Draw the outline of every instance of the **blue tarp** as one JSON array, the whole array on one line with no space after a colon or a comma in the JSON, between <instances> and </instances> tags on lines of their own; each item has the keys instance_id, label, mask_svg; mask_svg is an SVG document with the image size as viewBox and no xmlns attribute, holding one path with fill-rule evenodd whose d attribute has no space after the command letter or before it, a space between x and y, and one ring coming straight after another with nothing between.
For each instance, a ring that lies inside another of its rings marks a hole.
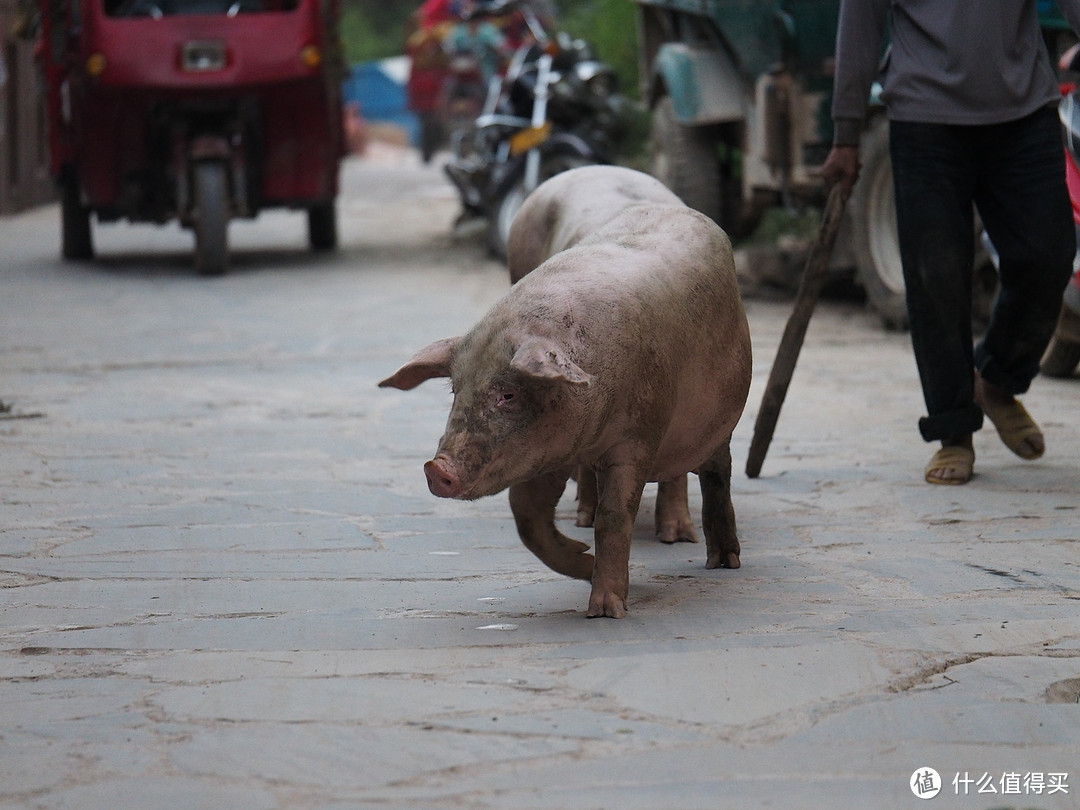
<instances>
[{"instance_id":1,"label":"blue tarp","mask_svg":"<svg viewBox=\"0 0 1080 810\"><path fill-rule=\"evenodd\" d=\"M344 83L343 90L345 102L358 104L363 118L368 121L392 123L405 129L414 145L419 141L419 125L414 113L408 110L405 86L408 70L408 62L404 57L354 64Z\"/></svg>"}]
</instances>

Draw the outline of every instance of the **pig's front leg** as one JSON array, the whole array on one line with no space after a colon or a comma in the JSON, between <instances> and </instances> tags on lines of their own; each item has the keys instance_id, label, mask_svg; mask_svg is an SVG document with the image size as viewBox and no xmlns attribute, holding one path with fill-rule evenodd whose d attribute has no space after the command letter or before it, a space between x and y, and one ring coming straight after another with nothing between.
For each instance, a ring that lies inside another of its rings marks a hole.
<instances>
[{"instance_id":1,"label":"pig's front leg","mask_svg":"<svg viewBox=\"0 0 1080 810\"><path fill-rule=\"evenodd\" d=\"M594 529L596 558L592 578L592 588L587 616L621 618L626 615L629 583L629 557L632 532L645 481L644 470L636 465L625 463L601 467L598 471L598 504Z\"/></svg>"},{"instance_id":2,"label":"pig's front leg","mask_svg":"<svg viewBox=\"0 0 1080 810\"><path fill-rule=\"evenodd\" d=\"M698 471L703 501L702 516L703 529L706 537L707 553L706 568L712 569L722 567L735 569L740 567L740 544L737 537L734 511L731 499L731 459L729 439Z\"/></svg>"},{"instance_id":3,"label":"pig's front leg","mask_svg":"<svg viewBox=\"0 0 1080 810\"><path fill-rule=\"evenodd\" d=\"M577 579L591 580L595 561L592 555L585 553L590 546L563 535L556 527L554 520L556 506L564 490L568 476L567 472L555 472L509 487L510 504L519 535L524 545L552 570Z\"/></svg>"},{"instance_id":4,"label":"pig's front leg","mask_svg":"<svg viewBox=\"0 0 1080 810\"><path fill-rule=\"evenodd\" d=\"M672 544L678 541L695 543L699 542L688 506L688 491L687 476L683 475L671 480L659 482L655 511L655 523L657 539L666 544Z\"/></svg>"}]
</instances>

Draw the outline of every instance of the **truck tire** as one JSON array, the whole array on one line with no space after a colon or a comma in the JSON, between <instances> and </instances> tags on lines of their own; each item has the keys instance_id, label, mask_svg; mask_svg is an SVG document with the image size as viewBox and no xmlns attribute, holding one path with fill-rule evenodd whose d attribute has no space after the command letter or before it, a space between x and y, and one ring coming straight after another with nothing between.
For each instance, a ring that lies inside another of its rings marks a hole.
<instances>
[{"instance_id":1,"label":"truck tire","mask_svg":"<svg viewBox=\"0 0 1080 810\"><path fill-rule=\"evenodd\" d=\"M195 164L193 172L193 185L195 212L193 219L195 242L195 265L198 273L205 276L225 274L228 262L227 230L229 219L229 203L228 182L225 163L218 161L203 161Z\"/></svg>"},{"instance_id":2,"label":"truck tire","mask_svg":"<svg viewBox=\"0 0 1080 810\"><path fill-rule=\"evenodd\" d=\"M878 312L886 328L899 330L907 327L908 320L905 297L905 287L898 240L892 172L889 152L887 120L881 119L872 126L862 139L860 160L862 164L861 176L855 186L849 203L852 219L852 246L858 275L871 307Z\"/></svg>"},{"instance_id":3,"label":"truck tire","mask_svg":"<svg viewBox=\"0 0 1080 810\"><path fill-rule=\"evenodd\" d=\"M683 125L676 118L672 98L663 95L653 108L650 138L651 173L691 207L710 217L726 231L735 224L724 222L721 188L721 167L716 145L701 129Z\"/></svg>"},{"instance_id":4,"label":"truck tire","mask_svg":"<svg viewBox=\"0 0 1080 810\"><path fill-rule=\"evenodd\" d=\"M1040 370L1043 375L1056 378L1063 378L1070 377L1080 363L1080 343L1055 335L1052 339L1041 361Z\"/></svg>"},{"instance_id":5,"label":"truck tire","mask_svg":"<svg viewBox=\"0 0 1080 810\"><path fill-rule=\"evenodd\" d=\"M70 176L65 176L61 182L62 256L65 260L86 261L93 259L94 253L89 209L82 204L77 181Z\"/></svg>"}]
</instances>

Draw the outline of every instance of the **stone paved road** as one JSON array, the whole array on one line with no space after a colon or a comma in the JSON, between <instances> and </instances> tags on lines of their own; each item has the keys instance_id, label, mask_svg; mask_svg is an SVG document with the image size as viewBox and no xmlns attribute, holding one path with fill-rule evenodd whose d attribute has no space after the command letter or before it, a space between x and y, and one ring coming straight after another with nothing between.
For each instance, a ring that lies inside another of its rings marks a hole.
<instances>
[{"instance_id":1,"label":"stone paved road","mask_svg":"<svg viewBox=\"0 0 1080 810\"><path fill-rule=\"evenodd\" d=\"M420 470L442 430L450 394L436 383L405 394L374 385L428 340L463 331L508 286L504 269L487 259L476 240L450 238L456 203L438 171L406 154L350 161L341 202L342 250L330 258L306 253L302 217L278 212L233 227L234 270L222 279L200 279L190 272L190 239L178 229L99 227L99 261L88 266L58 262L56 207L0 220L0 398L10 410L0 422L0 808L230 808L621 808L916 808L911 775L933 767L944 782L936 808L1080 808L1080 433L1077 428L1080 381L1038 380L1026 401L1046 430L1051 452L1034 465L1012 457L988 430L977 436L978 476L965 488L931 488L920 481L929 451L913 428L922 406L906 336L885 333L857 305L823 302L816 313L761 479L742 475L756 408L790 303L748 300L757 363L749 410L735 435L735 501L744 549L741 571L705 571L702 546L662 547L650 538L648 489L634 542L629 618L586 621L587 586L545 571L517 542L504 495L468 504L429 496Z\"/></svg>"}]
</instances>

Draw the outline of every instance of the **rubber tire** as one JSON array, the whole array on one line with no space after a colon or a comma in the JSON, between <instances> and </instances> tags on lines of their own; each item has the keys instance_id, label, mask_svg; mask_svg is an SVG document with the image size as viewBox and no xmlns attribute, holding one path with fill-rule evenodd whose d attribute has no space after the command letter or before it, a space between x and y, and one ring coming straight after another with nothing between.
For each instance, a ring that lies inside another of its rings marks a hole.
<instances>
[{"instance_id":1,"label":"rubber tire","mask_svg":"<svg viewBox=\"0 0 1080 810\"><path fill-rule=\"evenodd\" d=\"M226 164L218 161L203 161L195 164L193 171L193 187L194 209L192 220L195 239L195 265L198 273L205 276L221 275L226 272L228 265L228 249L227 232L229 220L229 197Z\"/></svg>"},{"instance_id":2,"label":"rubber tire","mask_svg":"<svg viewBox=\"0 0 1080 810\"><path fill-rule=\"evenodd\" d=\"M94 259L94 252L89 209L82 204L78 184L73 178L65 177L61 182L61 202L62 236L61 254L64 260L87 261Z\"/></svg>"},{"instance_id":3,"label":"rubber tire","mask_svg":"<svg viewBox=\"0 0 1080 810\"><path fill-rule=\"evenodd\" d=\"M527 196L524 186L524 176L521 176L501 197L493 202L490 209L487 241L490 254L504 262L507 258L507 246L511 225ZM539 183L570 169L594 164L595 163L577 155L551 155L543 158L539 173Z\"/></svg>"},{"instance_id":4,"label":"rubber tire","mask_svg":"<svg viewBox=\"0 0 1080 810\"><path fill-rule=\"evenodd\" d=\"M860 159L862 164L860 178L854 188L849 204L852 220L852 244L858 277L866 292L869 304L880 316L887 329L907 329L908 317L905 296L905 287L898 238L892 170L889 152L887 120L879 119L862 138Z\"/></svg>"},{"instance_id":5,"label":"rubber tire","mask_svg":"<svg viewBox=\"0 0 1080 810\"><path fill-rule=\"evenodd\" d=\"M653 108L650 136L650 172L689 206L710 217L730 234L736 223L724 222L721 188L721 165L715 142L702 129L683 125L677 121L671 96L662 96Z\"/></svg>"},{"instance_id":6,"label":"rubber tire","mask_svg":"<svg viewBox=\"0 0 1080 810\"><path fill-rule=\"evenodd\" d=\"M490 254L503 261L507 261L507 247L510 230L513 220L524 203L527 196L524 186L524 179L520 178L501 198L496 201L490 216L487 240Z\"/></svg>"},{"instance_id":7,"label":"rubber tire","mask_svg":"<svg viewBox=\"0 0 1080 810\"><path fill-rule=\"evenodd\" d=\"M1055 335L1051 340L1047 350L1040 364L1040 372L1045 376L1057 378L1070 378L1080 363L1080 343L1063 339Z\"/></svg>"},{"instance_id":8,"label":"rubber tire","mask_svg":"<svg viewBox=\"0 0 1080 810\"><path fill-rule=\"evenodd\" d=\"M338 235L336 211L334 201L327 203L321 203L310 207L307 212L308 220L308 235L310 248L315 251L331 251L336 249L338 245Z\"/></svg>"},{"instance_id":9,"label":"rubber tire","mask_svg":"<svg viewBox=\"0 0 1080 810\"><path fill-rule=\"evenodd\" d=\"M424 164L430 163L439 148L445 140L442 124L438 115L433 112L419 113L419 143L422 160Z\"/></svg>"}]
</instances>

